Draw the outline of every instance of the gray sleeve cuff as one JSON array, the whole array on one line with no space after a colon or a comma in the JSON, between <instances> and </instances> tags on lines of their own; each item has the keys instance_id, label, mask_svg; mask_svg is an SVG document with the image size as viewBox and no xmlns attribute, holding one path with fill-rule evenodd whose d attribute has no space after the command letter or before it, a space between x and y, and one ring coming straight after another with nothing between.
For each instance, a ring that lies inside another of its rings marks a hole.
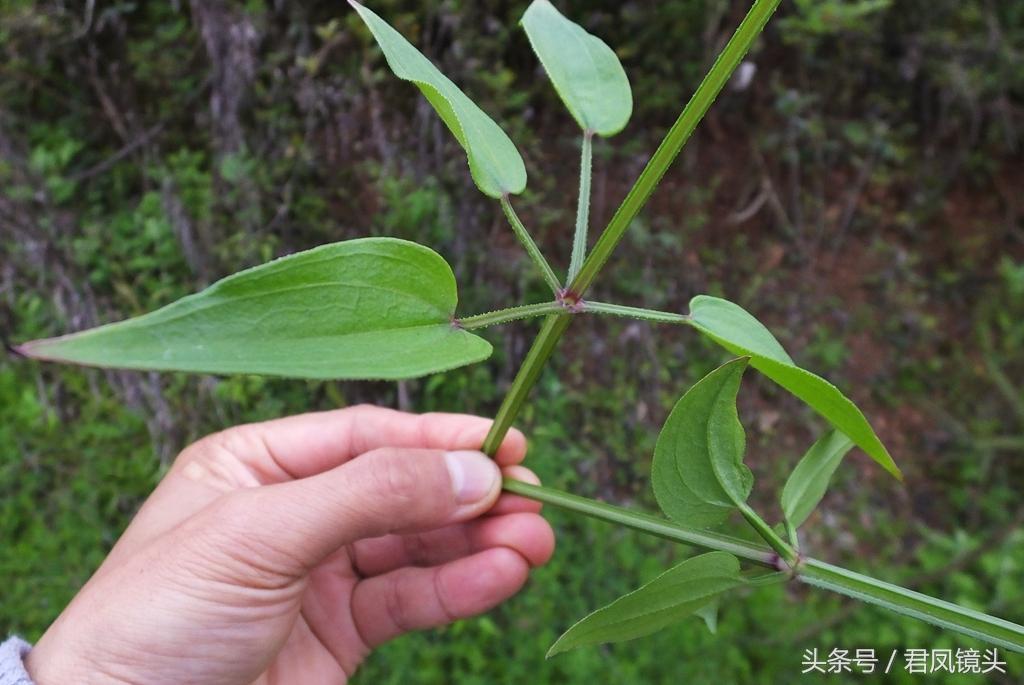
<instances>
[{"instance_id":1,"label":"gray sleeve cuff","mask_svg":"<svg viewBox=\"0 0 1024 685\"><path fill-rule=\"evenodd\" d=\"M17 637L11 637L0 645L0 685L35 685L27 673L22 660L31 650L31 645Z\"/></svg>"}]
</instances>

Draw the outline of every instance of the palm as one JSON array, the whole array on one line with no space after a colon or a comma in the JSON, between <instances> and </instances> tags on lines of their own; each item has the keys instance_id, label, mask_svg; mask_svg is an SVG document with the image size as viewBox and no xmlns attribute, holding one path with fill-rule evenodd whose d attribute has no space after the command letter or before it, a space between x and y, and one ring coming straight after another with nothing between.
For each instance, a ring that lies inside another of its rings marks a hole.
<instances>
[{"instance_id":1,"label":"palm","mask_svg":"<svg viewBox=\"0 0 1024 685\"><path fill-rule=\"evenodd\" d=\"M370 483L382 494L373 500L362 487L322 492L311 501L300 500L322 473L339 473L358 458L365 474L377 474L373 451L405 449L403 459L440 459L438 451L471 449L482 442L490 421L457 415L409 415L373 407L307 415L237 428L197 443L185 451L129 527L92 582L52 629L54 635L89 634L103 618L91 609L101 598L143 594L148 607L167 606L165 613L136 612L139 630L129 631L125 639L144 653L172 643L199 647L190 666L210 683L343 683L373 648L408 631L441 625L486 611L521 588L531 567L545 562L553 551L553 535L534 502L507 494L456 519L423 510L424 493L451 492L451 483L398 482ZM536 481L532 473L518 465L526 450L522 435L512 431L495 458L509 477ZM172 682L180 661L170 658L163 664L151 658L141 665L145 682ZM311 503L329 498L347 502L329 522L312 513ZM320 546L348 524L354 542ZM294 503L289 518L266 502ZM117 608L110 604L112 626L125 623ZM390 497L402 511L379 508ZM360 524L351 523L351 511L358 511Z\"/></svg>"},{"instance_id":2,"label":"palm","mask_svg":"<svg viewBox=\"0 0 1024 685\"><path fill-rule=\"evenodd\" d=\"M310 575L305 591L299 601L300 610L285 644L271 666L257 683L268 685L278 685L288 683L342 683L350 676L369 651L359 635L352 614L350 601L359 578L351 564L348 549L323 564Z\"/></svg>"}]
</instances>

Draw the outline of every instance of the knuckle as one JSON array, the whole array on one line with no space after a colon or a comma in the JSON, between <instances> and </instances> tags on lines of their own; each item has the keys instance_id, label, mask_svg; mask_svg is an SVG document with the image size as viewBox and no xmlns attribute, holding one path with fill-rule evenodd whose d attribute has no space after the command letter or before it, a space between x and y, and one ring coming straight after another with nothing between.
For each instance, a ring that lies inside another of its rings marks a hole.
<instances>
[{"instance_id":1,"label":"knuckle","mask_svg":"<svg viewBox=\"0 0 1024 685\"><path fill-rule=\"evenodd\" d=\"M352 418L358 420L364 420L388 410L381 407L368 403L360 403L344 408L344 412L351 415Z\"/></svg>"},{"instance_id":2,"label":"knuckle","mask_svg":"<svg viewBox=\"0 0 1024 685\"><path fill-rule=\"evenodd\" d=\"M265 471L260 465L270 452L256 424L246 424L211 434L186 447L177 458L173 468L193 480L202 481L223 492L262 485L268 478Z\"/></svg>"},{"instance_id":3,"label":"knuckle","mask_svg":"<svg viewBox=\"0 0 1024 685\"><path fill-rule=\"evenodd\" d=\"M362 500L381 517L390 521L388 532L395 532L418 528L443 519L455 505L447 473L439 453L422 450L404 450L384 448L364 455L363 467L366 486Z\"/></svg>"},{"instance_id":4,"label":"knuckle","mask_svg":"<svg viewBox=\"0 0 1024 685\"><path fill-rule=\"evenodd\" d=\"M378 491L392 499L407 505L414 504L419 497L422 485L422 475L415 459L396 451L387 451L378 459L374 472L377 482Z\"/></svg>"},{"instance_id":5,"label":"knuckle","mask_svg":"<svg viewBox=\"0 0 1024 685\"><path fill-rule=\"evenodd\" d=\"M411 619L409 602L401 582L397 574L393 574L388 581L388 587L384 594L385 600L385 610L388 617L399 632L403 633L411 631L415 628Z\"/></svg>"},{"instance_id":6,"label":"knuckle","mask_svg":"<svg viewBox=\"0 0 1024 685\"><path fill-rule=\"evenodd\" d=\"M444 623L449 624L455 622L459 617L457 613L452 608L452 600L449 590L449 586L443 577L444 566L435 570L432 577L433 588L436 596L439 608L444 619Z\"/></svg>"}]
</instances>

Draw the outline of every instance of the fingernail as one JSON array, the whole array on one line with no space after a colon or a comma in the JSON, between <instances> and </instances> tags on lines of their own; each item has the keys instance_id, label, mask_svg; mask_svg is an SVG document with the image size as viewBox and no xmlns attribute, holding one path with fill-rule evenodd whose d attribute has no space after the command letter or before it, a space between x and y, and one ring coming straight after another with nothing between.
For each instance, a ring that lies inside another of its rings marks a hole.
<instances>
[{"instance_id":1,"label":"fingernail","mask_svg":"<svg viewBox=\"0 0 1024 685\"><path fill-rule=\"evenodd\" d=\"M475 451L452 451L445 454L446 463L457 502L461 504L469 504L474 503L482 499L492 491L500 477L500 473L495 463L483 453Z\"/></svg>"}]
</instances>

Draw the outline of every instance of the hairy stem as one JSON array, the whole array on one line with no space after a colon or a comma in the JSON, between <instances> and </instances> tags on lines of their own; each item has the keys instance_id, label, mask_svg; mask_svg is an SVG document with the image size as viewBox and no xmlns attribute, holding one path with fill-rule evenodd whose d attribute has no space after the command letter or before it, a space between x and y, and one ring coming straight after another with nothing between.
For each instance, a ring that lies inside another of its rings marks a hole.
<instances>
[{"instance_id":1,"label":"hairy stem","mask_svg":"<svg viewBox=\"0 0 1024 685\"><path fill-rule=\"evenodd\" d=\"M556 301L525 305L494 311L457 319L455 323L467 330L473 330L523 319L556 313L564 311L564 305Z\"/></svg>"},{"instance_id":2,"label":"hairy stem","mask_svg":"<svg viewBox=\"0 0 1024 685\"><path fill-rule=\"evenodd\" d=\"M943 628L962 633L1016 652L1024 653L1024 626L911 590L815 559L804 558L797 573L797 578L804 583L851 597L864 602L877 605L901 614L913 617Z\"/></svg>"},{"instance_id":3,"label":"hairy stem","mask_svg":"<svg viewBox=\"0 0 1024 685\"><path fill-rule=\"evenodd\" d=\"M517 306L457 319L456 323L468 331L523 319L561 313L589 313L625 317L650 321L657 323L684 324L690 322L690 317L674 313L615 304L585 301L572 311L568 311L568 303L560 299L555 301Z\"/></svg>"},{"instance_id":4,"label":"hairy stem","mask_svg":"<svg viewBox=\"0 0 1024 685\"><path fill-rule=\"evenodd\" d=\"M570 286L571 291L581 295L587 290L605 264L632 221L646 203L655 188L742 59L782 0L757 0L717 58L707 74L619 207Z\"/></svg>"},{"instance_id":5,"label":"hairy stem","mask_svg":"<svg viewBox=\"0 0 1024 685\"><path fill-rule=\"evenodd\" d=\"M562 287L552 268L527 230L512 207L507 195L501 198L500 202L503 210L516 235L556 296L561 292Z\"/></svg>"},{"instance_id":6,"label":"hairy stem","mask_svg":"<svg viewBox=\"0 0 1024 685\"><path fill-rule=\"evenodd\" d=\"M675 542L704 548L729 552L739 557L761 565L776 568L777 555L770 549L745 540L722 534L685 527L664 519L545 487L506 478L503 483L506 491L517 494L597 519L613 523Z\"/></svg>"},{"instance_id":7,"label":"hairy stem","mask_svg":"<svg viewBox=\"0 0 1024 685\"><path fill-rule=\"evenodd\" d=\"M582 311L592 313L611 315L651 321L661 323L681 324L686 323L690 320L689 316L681 314L608 303L585 301Z\"/></svg>"},{"instance_id":8,"label":"hairy stem","mask_svg":"<svg viewBox=\"0 0 1024 685\"><path fill-rule=\"evenodd\" d=\"M588 129L583 134L581 146L580 178L576 225L569 268L567 276L566 287L574 280L581 268L586 254L591 192L592 162L592 147L593 131Z\"/></svg>"},{"instance_id":9,"label":"hairy stem","mask_svg":"<svg viewBox=\"0 0 1024 685\"><path fill-rule=\"evenodd\" d=\"M574 315L568 313L547 316L498 411L482 447L482 451L489 455L494 455L525 402L528 393L535 383L543 368Z\"/></svg>"},{"instance_id":10,"label":"hairy stem","mask_svg":"<svg viewBox=\"0 0 1024 685\"><path fill-rule=\"evenodd\" d=\"M844 595L931 623L942 628L962 633L1010 650L1024 653L1024 626L936 598L859 573L810 558L799 558L791 571L793 576L804 583ZM765 547L730 536L692 528L667 520L548 488L505 479L504 490L548 504L675 542L707 549L728 552L748 561L772 568L778 568L779 556Z\"/></svg>"},{"instance_id":11,"label":"hairy stem","mask_svg":"<svg viewBox=\"0 0 1024 685\"><path fill-rule=\"evenodd\" d=\"M756 0L754 4L721 53L679 117L648 162L638 179L613 217L567 290L569 295L577 300L582 297L606 262L632 220L648 200L655 187L738 64L777 7L781 0ZM551 353L567 327L571 316L567 314L552 317L545 323L533 344L500 408L484 444L484 451L493 455L513 422ZM502 198L502 205L514 226L516 219L506 198ZM531 238L528 243L536 247Z\"/></svg>"}]
</instances>

